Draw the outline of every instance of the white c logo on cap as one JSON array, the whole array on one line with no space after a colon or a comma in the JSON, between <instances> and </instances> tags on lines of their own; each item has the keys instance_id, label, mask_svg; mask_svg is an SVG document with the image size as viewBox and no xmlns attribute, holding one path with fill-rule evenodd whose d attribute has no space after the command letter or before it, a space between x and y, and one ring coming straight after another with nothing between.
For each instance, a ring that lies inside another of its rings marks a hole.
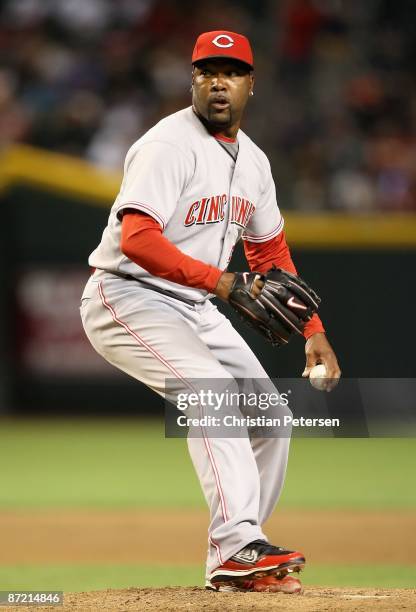
<instances>
[{"instance_id":1,"label":"white c logo on cap","mask_svg":"<svg viewBox=\"0 0 416 612\"><path fill-rule=\"evenodd\" d=\"M229 36L225 34L221 34L212 40L212 41L217 47L226 48L233 46L234 42L234 40ZM229 42L224 43L220 42L221 39L225 39Z\"/></svg>"}]
</instances>

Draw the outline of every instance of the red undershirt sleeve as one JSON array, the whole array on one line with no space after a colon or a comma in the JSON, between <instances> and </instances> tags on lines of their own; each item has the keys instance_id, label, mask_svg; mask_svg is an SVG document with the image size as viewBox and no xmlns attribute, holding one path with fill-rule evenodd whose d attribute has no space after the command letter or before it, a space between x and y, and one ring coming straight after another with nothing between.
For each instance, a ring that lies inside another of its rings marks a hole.
<instances>
[{"instance_id":1,"label":"red undershirt sleeve","mask_svg":"<svg viewBox=\"0 0 416 612\"><path fill-rule=\"evenodd\" d=\"M271 269L274 265L297 275L297 271L292 259L289 248L286 242L284 231L283 231L275 237L270 240L263 242L251 242L247 240L243 241L245 253L250 269L250 270L264 273ZM305 325L304 336L307 339L316 333L325 331L319 316L315 313L310 321Z\"/></svg>"},{"instance_id":2,"label":"red undershirt sleeve","mask_svg":"<svg viewBox=\"0 0 416 612\"><path fill-rule=\"evenodd\" d=\"M185 286L203 289L212 293L216 286L221 275L222 271L201 261L192 258L184 253L162 235L162 228L157 221L148 215L134 211L128 211L123 213L120 249L132 261L153 275Z\"/></svg>"}]
</instances>

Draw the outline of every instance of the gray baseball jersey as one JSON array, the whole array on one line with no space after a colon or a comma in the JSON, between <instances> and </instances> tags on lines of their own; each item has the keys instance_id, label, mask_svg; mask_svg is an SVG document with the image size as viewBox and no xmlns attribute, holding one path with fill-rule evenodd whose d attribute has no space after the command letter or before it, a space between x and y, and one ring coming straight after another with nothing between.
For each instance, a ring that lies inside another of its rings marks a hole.
<instances>
[{"instance_id":1,"label":"gray baseball jersey","mask_svg":"<svg viewBox=\"0 0 416 612\"><path fill-rule=\"evenodd\" d=\"M236 160L211 136L190 107L164 118L136 142L127 153L124 169L124 176L120 191L111 209L108 224L104 231L101 242L89 258L90 265L95 268L127 274L195 301L201 301L207 297L206 291L181 285L153 276L126 257L120 250L121 224L123 209L136 209L153 217L162 227L165 236L187 255L223 270L227 268L235 245L240 237L256 242L266 241L277 235L283 229L283 220L277 204L275 187L267 157L242 130L238 134L238 155Z\"/></svg>"}]
</instances>

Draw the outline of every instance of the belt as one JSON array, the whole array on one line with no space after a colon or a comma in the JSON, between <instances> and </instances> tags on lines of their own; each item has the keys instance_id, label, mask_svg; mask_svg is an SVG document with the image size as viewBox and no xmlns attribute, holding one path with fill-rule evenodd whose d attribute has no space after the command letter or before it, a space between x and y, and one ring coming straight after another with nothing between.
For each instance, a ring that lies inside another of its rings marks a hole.
<instances>
[{"instance_id":1,"label":"belt","mask_svg":"<svg viewBox=\"0 0 416 612\"><path fill-rule=\"evenodd\" d=\"M133 276L128 274L124 274L120 272L103 270L108 273L116 276L125 280L131 281L135 281L141 286L146 289L148 289L175 299L185 303L193 307L195 307L196 302L187 298L180 296L176 294L172 291L154 286L144 281L140 280ZM92 275L96 270L96 268L92 268Z\"/></svg>"}]
</instances>

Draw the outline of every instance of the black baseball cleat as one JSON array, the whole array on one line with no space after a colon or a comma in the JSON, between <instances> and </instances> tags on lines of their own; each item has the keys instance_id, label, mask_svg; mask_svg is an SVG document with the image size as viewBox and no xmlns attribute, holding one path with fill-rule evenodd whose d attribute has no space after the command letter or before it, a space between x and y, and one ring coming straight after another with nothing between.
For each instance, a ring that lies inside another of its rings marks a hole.
<instances>
[{"instance_id":1,"label":"black baseball cleat","mask_svg":"<svg viewBox=\"0 0 416 612\"><path fill-rule=\"evenodd\" d=\"M256 540L247 545L223 564L212 571L208 578L211 587L218 591L224 587L238 588L246 583L246 581L272 575L278 578L282 578L289 573L301 571L305 564L305 558L303 554L297 551L292 551L279 547L274 546L263 540Z\"/></svg>"}]
</instances>

